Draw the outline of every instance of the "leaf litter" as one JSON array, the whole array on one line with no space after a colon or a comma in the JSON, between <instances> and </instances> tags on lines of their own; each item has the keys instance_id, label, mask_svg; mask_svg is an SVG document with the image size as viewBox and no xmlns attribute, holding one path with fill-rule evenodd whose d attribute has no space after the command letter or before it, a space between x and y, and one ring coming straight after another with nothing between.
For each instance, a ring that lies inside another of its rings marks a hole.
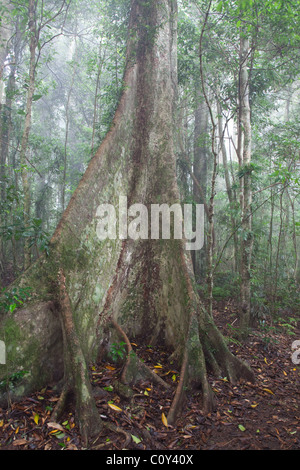
<instances>
[{"instance_id":1,"label":"leaf litter","mask_svg":"<svg viewBox=\"0 0 300 470\"><path fill-rule=\"evenodd\" d=\"M235 338L230 327L236 311L233 304L227 303L225 309L223 305L216 305L214 316L216 323L227 339L232 352L249 363L256 375L256 382L233 385L224 377L210 377L210 383L216 397L217 405L216 410L206 415L201 411L201 390L188 394L185 408L174 426L168 424L167 417L179 375L179 368L168 362L169 352L150 345L141 345L134 339L132 345L140 358L171 385L171 389L166 390L150 382L141 382L133 388L132 394L125 395L116 384L122 368L113 363L91 364L90 376L99 413L104 422L112 424L123 432L117 433L106 427L97 441L90 447L105 450L202 450L294 450L300 448L300 367L291 362L291 345L294 339L283 328L272 329L266 338L259 327L255 327L246 341L242 344ZM59 423L51 423L51 413L60 394L52 387L47 387L4 410L0 407L0 450L84 450L76 422L74 405L70 402ZM300 338L300 329L294 329L296 339Z\"/></svg>"}]
</instances>

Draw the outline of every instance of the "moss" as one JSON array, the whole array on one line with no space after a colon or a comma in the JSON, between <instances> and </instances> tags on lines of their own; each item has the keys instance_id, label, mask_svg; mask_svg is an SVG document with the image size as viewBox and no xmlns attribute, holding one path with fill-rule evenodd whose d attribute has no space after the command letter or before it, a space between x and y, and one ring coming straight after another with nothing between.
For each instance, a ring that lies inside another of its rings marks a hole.
<instances>
[{"instance_id":1,"label":"moss","mask_svg":"<svg viewBox=\"0 0 300 470\"><path fill-rule=\"evenodd\" d=\"M33 383L37 388L44 383L47 373L46 369L41 369L34 367L39 360L40 354L40 347L38 339L31 337L29 342L28 340L29 336L28 331L19 329L20 328L12 316L9 316L4 323L3 328L3 334L5 338L7 357L7 365L0 370L0 380L15 374L21 371L26 371L25 377L16 384L18 385L12 385L11 390L16 398L24 395L28 387L28 383L30 382L30 390Z\"/></svg>"},{"instance_id":2,"label":"moss","mask_svg":"<svg viewBox=\"0 0 300 470\"><path fill-rule=\"evenodd\" d=\"M78 248L74 243L70 242L64 244L62 248L60 253L61 259L61 264L63 267L65 272L69 272L74 270L78 270L82 271L82 270L86 269L90 257L87 254L84 248Z\"/></svg>"},{"instance_id":3,"label":"moss","mask_svg":"<svg viewBox=\"0 0 300 470\"><path fill-rule=\"evenodd\" d=\"M30 342L25 341L28 337L28 332L20 329L14 320L10 318L6 321L5 330L7 346L7 361L9 366L12 365L21 366L24 364L30 365L34 363L37 359L37 353L39 349L39 344L37 339L31 337ZM24 344L26 345L24 348Z\"/></svg>"}]
</instances>

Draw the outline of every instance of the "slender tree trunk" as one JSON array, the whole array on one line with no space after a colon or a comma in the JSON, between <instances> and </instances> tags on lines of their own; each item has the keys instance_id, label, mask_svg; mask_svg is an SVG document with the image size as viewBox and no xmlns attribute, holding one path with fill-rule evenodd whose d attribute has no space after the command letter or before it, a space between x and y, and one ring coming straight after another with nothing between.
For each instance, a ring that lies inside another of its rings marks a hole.
<instances>
[{"instance_id":1,"label":"slender tree trunk","mask_svg":"<svg viewBox=\"0 0 300 470\"><path fill-rule=\"evenodd\" d=\"M272 302L272 314L274 315L276 311L277 297L278 288L279 266L279 260L281 249L282 242L282 238L284 233L284 227L283 229L284 224L283 201L284 194L285 190L283 190L280 195L280 222L278 238L276 253L274 272L274 286L272 290L273 297Z\"/></svg>"},{"instance_id":2,"label":"slender tree trunk","mask_svg":"<svg viewBox=\"0 0 300 470\"><path fill-rule=\"evenodd\" d=\"M207 172L207 161L208 157L207 152L207 142L208 140L207 135L208 131L209 111L203 96L195 111L194 146L194 160L193 171L196 180L193 183L193 195L194 199L197 204L206 204ZM196 279L200 281L205 278L206 266L205 258L206 250L206 243L200 252L195 250L192 254L193 256L193 262ZM199 192L199 186L196 181L200 183L200 187L204 190Z\"/></svg>"},{"instance_id":3,"label":"slender tree trunk","mask_svg":"<svg viewBox=\"0 0 300 470\"><path fill-rule=\"evenodd\" d=\"M8 163L9 149L9 143L12 125L11 118L11 112L12 102L11 93L13 92L15 85L15 66L11 64L11 69L6 92L7 96L5 105L2 109L1 117L0 146L1 151L0 160L0 178L1 186L0 195L2 207L4 207L6 202L6 164ZM5 245L4 240L0 237L0 273L1 270L5 271L6 262L5 251ZM7 212L3 210L0 215L0 223L1 227L5 227L7 220Z\"/></svg>"},{"instance_id":4,"label":"slender tree trunk","mask_svg":"<svg viewBox=\"0 0 300 470\"><path fill-rule=\"evenodd\" d=\"M7 14L12 8L11 2L6 0L2 0L1 3L3 8L0 26L0 94L1 92L0 101L1 101L2 94L3 90L3 83L2 81L5 62L8 52L8 47L7 49L8 42L12 33L12 26L9 17L9 12L7 16Z\"/></svg>"},{"instance_id":5,"label":"slender tree trunk","mask_svg":"<svg viewBox=\"0 0 300 470\"><path fill-rule=\"evenodd\" d=\"M30 186L29 177L27 169L27 160L26 155L28 148L28 144L32 118L32 106L35 89L36 57L37 40L36 29L36 6L34 0L30 0L28 8L29 18L30 44L30 54L29 77L26 106L26 113L22 138L21 143L20 158L22 170L22 179L24 198L23 208L24 214L24 226L25 230L29 227L30 215L30 207L31 203L30 196ZM24 269L27 270L31 263L31 252L28 238L25 238L24 249Z\"/></svg>"},{"instance_id":6,"label":"slender tree trunk","mask_svg":"<svg viewBox=\"0 0 300 470\"><path fill-rule=\"evenodd\" d=\"M66 117L65 130L64 154L63 171L63 176L61 194L61 204L62 212L65 210L66 182L68 162L68 141L69 137L70 115L70 108L71 98L73 90L76 73L78 65L76 55L77 57L77 45L75 39L75 49L74 60L75 60L70 87L68 92L66 105L65 108Z\"/></svg>"},{"instance_id":7,"label":"slender tree trunk","mask_svg":"<svg viewBox=\"0 0 300 470\"><path fill-rule=\"evenodd\" d=\"M274 213L274 201L273 188L271 188L270 209L271 209L270 214L269 230L268 243L268 251L267 268L266 272L267 276L266 283L267 289L264 290L268 292L269 299L272 303L273 295L273 284L272 280L273 274L273 235Z\"/></svg>"},{"instance_id":8,"label":"slender tree trunk","mask_svg":"<svg viewBox=\"0 0 300 470\"><path fill-rule=\"evenodd\" d=\"M208 217L207 246L206 252L207 266L207 291L209 302L209 315L212 316L213 304L213 292L214 278L213 259L215 242L214 235L214 214L215 206L216 184L218 169L218 154L216 150L216 132L217 128L209 95L206 89L203 64L203 40L212 3L210 0L206 13L201 32L199 46L200 70L200 75L202 90L205 102L207 106L210 118L212 130L211 137L212 172L211 178L209 202Z\"/></svg>"},{"instance_id":9,"label":"slender tree trunk","mask_svg":"<svg viewBox=\"0 0 300 470\"><path fill-rule=\"evenodd\" d=\"M252 201L251 178L251 117L249 95L249 75L248 71L249 47L249 40L241 33L240 44L240 66L239 89L240 128L239 130L240 136L240 143L239 147L241 150L240 156L241 170L243 175L240 179L241 184L240 195L242 227L243 231L241 239L241 310L240 323L242 334L247 335L250 324L251 312L251 259L253 243L251 207Z\"/></svg>"},{"instance_id":10,"label":"slender tree trunk","mask_svg":"<svg viewBox=\"0 0 300 470\"><path fill-rule=\"evenodd\" d=\"M102 45L102 40L100 41L99 50L99 60L97 72L96 86L95 93L94 103L93 118L92 134L91 151L92 157L94 154L95 141L96 131L96 127L97 119L98 119L100 123L99 108L99 106L101 110L100 101L100 96L99 96L101 77L103 64L104 62L105 51L102 51L103 46Z\"/></svg>"},{"instance_id":11,"label":"slender tree trunk","mask_svg":"<svg viewBox=\"0 0 300 470\"><path fill-rule=\"evenodd\" d=\"M224 132L225 130L223 126L222 111L220 103L218 99L217 100L218 126L218 131L219 135L222 158L225 180L226 190L228 198L232 231L235 234L233 235L234 241L234 271L236 272L238 265L238 238L236 228L236 221L233 215L237 205L237 202L235 198L235 195L232 189L232 184L230 179L230 175L229 171L228 164L227 152L224 139Z\"/></svg>"},{"instance_id":12,"label":"slender tree trunk","mask_svg":"<svg viewBox=\"0 0 300 470\"><path fill-rule=\"evenodd\" d=\"M296 226L295 205L295 199L292 199L291 194L290 196L289 192L287 188L287 194L291 205L292 213L292 221L293 227L292 232L293 244L295 255L295 259L293 271L293 278L296 285L297 282L298 273L299 261L298 247L297 240Z\"/></svg>"},{"instance_id":13,"label":"slender tree trunk","mask_svg":"<svg viewBox=\"0 0 300 470\"><path fill-rule=\"evenodd\" d=\"M10 123L9 114L10 116L9 103L6 102L6 106L4 106L4 86L3 77L5 62L8 52L8 42L12 32L13 31L5 12L2 17L0 23L0 118L1 122L0 135L0 147L1 151L0 160L0 174L1 190L0 197L3 204L5 203L5 178L6 174L5 167L7 161L8 149L8 139ZM2 238L0 238L0 275L5 269L5 247ZM2 3L3 11L12 9L10 3L5 0ZM5 213L1 211L0 218L0 225L5 226Z\"/></svg>"}]
</instances>

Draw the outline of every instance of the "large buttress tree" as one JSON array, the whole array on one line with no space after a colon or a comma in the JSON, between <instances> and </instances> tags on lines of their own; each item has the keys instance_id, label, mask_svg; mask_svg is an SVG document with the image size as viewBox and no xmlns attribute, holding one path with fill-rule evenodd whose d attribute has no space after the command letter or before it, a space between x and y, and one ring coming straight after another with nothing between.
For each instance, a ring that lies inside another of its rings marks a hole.
<instances>
[{"instance_id":1,"label":"large buttress tree","mask_svg":"<svg viewBox=\"0 0 300 470\"><path fill-rule=\"evenodd\" d=\"M121 379L129 385L146 376L157 377L132 353L128 338L137 338L148 343L162 345L173 351L173 356L181 363L181 375L168 416L168 423L174 423L187 389L202 387L203 409L211 411L214 401L208 379L208 372L223 374L234 383L240 379L253 380L253 375L248 366L232 355L212 318L203 307L195 290L191 256L183 239L162 239L152 240L150 236L136 239L125 234L101 241L97 235L97 208L102 204L110 204L118 208L120 195L126 197L128 208L138 203L150 208L150 204L171 204L179 203L173 142L173 119L176 108L176 2L172 0L132 0L123 91L111 128L90 164L61 219L52 239L49 255L41 258L25 272L18 282L19 287L29 286L33 289L31 298L25 307L2 319L0 333L5 332L8 356L8 367L22 368L30 372L19 393L62 379L62 395L52 418L56 418L70 391L76 395L76 409L82 434L86 441L103 427L92 396L87 364L97 358L117 335L127 340L128 352Z\"/></svg>"}]
</instances>

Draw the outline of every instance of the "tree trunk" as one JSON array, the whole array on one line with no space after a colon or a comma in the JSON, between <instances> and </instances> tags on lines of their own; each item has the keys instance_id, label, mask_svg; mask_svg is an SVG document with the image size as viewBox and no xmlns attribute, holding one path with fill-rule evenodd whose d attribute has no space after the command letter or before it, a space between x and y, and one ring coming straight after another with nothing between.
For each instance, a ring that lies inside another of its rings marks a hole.
<instances>
[{"instance_id":1,"label":"tree trunk","mask_svg":"<svg viewBox=\"0 0 300 470\"><path fill-rule=\"evenodd\" d=\"M247 336L250 324L251 316L251 261L253 242L251 208L252 200L251 177L251 116L249 94L249 75L248 71L249 53L249 40L241 33L240 44L240 68L239 91L240 129L239 128L240 140L240 164L242 175L240 178L240 192L241 214L242 227L241 246L241 301L240 324L242 335Z\"/></svg>"},{"instance_id":2,"label":"tree trunk","mask_svg":"<svg viewBox=\"0 0 300 470\"><path fill-rule=\"evenodd\" d=\"M218 129L218 131L220 142L220 147L222 158L226 190L228 198L229 207L231 223L232 230L234 241L234 272L238 271L237 270L238 264L238 238L236 228L236 221L234 215L237 205L237 203L234 192L232 189L232 184L230 178L230 174L228 164L227 151L225 143L224 138L225 129L223 125L222 110L220 102L217 96Z\"/></svg>"},{"instance_id":3,"label":"tree trunk","mask_svg":"<svg viewBox=\"0 0 300 470\"><path fill-rule=\"evenodd\" d=\"M0 204L3 209L5 208L6 190L7 183L6 182L6 166L8 162L9 150L9 143L12 125L11 116L12 99L10 94L14 91L15 85L15 66L11 64L11 69L8 82L6 94L7 96L5 106L1 106L2 112L0 113L1 119L0 142L0 181L1 185L0 190ZM6 267L5 244L3 238L0 236L0 279L2 270L5 274ZM7 221L7 214L6 210L2 210L0 216L0 226L5 228Z\"/></svg>"},{"instance_id":4,"label":"tree trunk","mask_svg":"<svg viewBox=\"0 0 300 470\"><path fill-rule=\"evenodd\" d=\"M198 185L193 181L193 193L194 199L197 204L204 204L206 201L207 173L207 165L208 167L207 158L207 138L208 128L209 112L204 98L202 98L195 111L194 142L194 160L193 171L196 179L204 190L205 199L203 200L203 194L200 193ZM196 279L200 281L205 278L206 268L205 258L206 248L202 249L204 250L198 251L194 250L192 254L195 274ZM197 95L200 95L199 90Z\"/></svg>"},{"instance_id":5,"label":"tree trunk","mask_svg":"<svg viewBox=\"0 0 300 470\"><path fill-rule=\"evenodd\" d=\"M22 138L21 143L20 158L22 169L22 179L24 198L23 208L24 214L24 228L27 229L29 225L30 215L30 207L31 203L30 198L30 186L27 168L27 160L26 155L28 147L28 143L31 126L32 114L32 106L35 87L36 55L37 42L36 19L36 8L34 0L30 0L28 8L30 39L30 54L29 77L26 105L26 113ZM27 270L31 263L31 251L28 237L25 238L24 247L24 269Z\"/></svg>"},{"instance_id":6,"label":"tree trunk","mask_svg":"<svg viewBox=\"0 0 300 470\"><path fill-rule=\"evenodd\" d=\"M2 81L3 73L5 62L8 52L7 45L11 35L12 35L12 24L11 26L9 15L12 8L11 2L5 0L1 0L1 4L3 8L2 11L2 15L0 25L0 86L1 98L3 93L2 85Z\"/></svg>"},{"instance_id":7,"label":"tree trunk","mask_svg":"<svg viewBox=\"0 0 300 470\"><path fill-rule=\"evenodd\" d=\"M65 107L65 136L64 149L63 172L62 180L61 197L61 205L62 213L65 209L66 189L67 179L68 155L68 141L69 137L70 115L71 98L73 91L74 83L78 65L77 60L77 42L75 37L75 49L73 59L74 64L73 66L72 77L70 87L67 94L67 99Z\"/></svg>"},{"instance_id":8,"label":"tree trunk","mask_svg":"<svg viewBox=\"0 0 300 470\"><path fill-rule=\"evenodd\" d=\"M6 173L5 166L7 162L9 130L10 126L10 112L9 103L6 102L6 107L2 101L4 97L4 86L3 75L6 58L8 54L8 41L12 33L12 28L6 15L6 10L8 13L12 6L5 0L2 3L4 13L2 16L0 23L0 120L1 124L0 133L0 195L1 200L0 203L4 204L5 190L6 184L5 179ZM5 247L2 239L0 237L0 279L5 270ZM1 211L0 218L0 225L5 226L5 211Z\"/></svg>"},{"instance_id":9,"label":"tree trunk","mask_svg":"<svg viewBox=\"0 0 300 470\"><path fill-rule=\"evenodd\" d=\"M177 79L176 68L176 3L172 0L149 2L134 0L132 4L129 31L126 69L122 96L111 128L88 168L63 215L52 239L49 257L41 258L23 276L22 283L34 287L35 296L27 308L27 315L35 325L45 314L40 302L50 311L53 318L52 344L40 324L39 336L35 336L35 361L24 353L18 363L31 372L29 386L37 386L42 381L53 379L51 368L47 369L48 374L41 376L40 367L46 349L48 362L58 350L53 337L64 338L64 346L68 353L64 355L64 378L68 389L72 388L77 398L77 409L86 439L101 429L101 420L94 424L94 410L89 414L87 404L92 404L85 363L96 359L100 349L113 340L113 336L119 333L115 325L130 338L171 348L182 365L181 378L169 411L168 420L170 424L174 423L187 388L203 387L203 409L211 411L214 401L208 381L207 370L223 374L235 383L239 379L253 380L253 375L248 366L232 355L212 319L204 309L194 289L194 277L191 257L183 239L132 239L125 233L120 237L100 241L97 235L97 210L100 204L110 203L116 208L126 200L118 199L120 195L126 197L128 206L138 202L150 208L150 204L172 204L179 201L176 177L176 164L173 146L173 118ZM130 353L127 359L125 380L132 383L140 379L147 371L136 358ZM25 328L30 328L30 320L23 329L19 326L18 346L25 344ZM61 319L63 336L55 318L58 313ZM74 340L69 350L68 331ZM20 314L16 316L22 322L24 317Z\"/></svg>"}]
</instances>

